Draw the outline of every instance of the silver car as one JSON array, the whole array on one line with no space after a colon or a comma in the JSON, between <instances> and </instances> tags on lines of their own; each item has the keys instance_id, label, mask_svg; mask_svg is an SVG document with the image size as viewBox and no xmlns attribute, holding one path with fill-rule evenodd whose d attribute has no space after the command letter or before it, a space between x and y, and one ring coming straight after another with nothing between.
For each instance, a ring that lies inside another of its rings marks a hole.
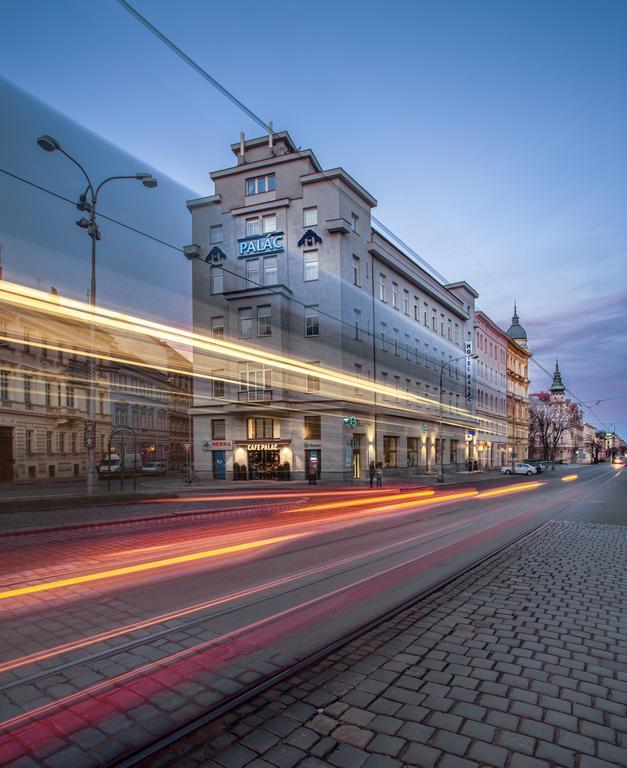
<instances>
[{"instance_id":1,"label":"silver car","mask_svg":"<svg viewBox=\"0 0 627 768\"><path fill-rule=\"evenodd\" d=\"M537 468L532 465L524 463L514 463L513 474L522 474L530 476L537 473ZM500 469L500 472L505 474L512 475L512 465L504 466Z\"/></svg>"}]
</instances>

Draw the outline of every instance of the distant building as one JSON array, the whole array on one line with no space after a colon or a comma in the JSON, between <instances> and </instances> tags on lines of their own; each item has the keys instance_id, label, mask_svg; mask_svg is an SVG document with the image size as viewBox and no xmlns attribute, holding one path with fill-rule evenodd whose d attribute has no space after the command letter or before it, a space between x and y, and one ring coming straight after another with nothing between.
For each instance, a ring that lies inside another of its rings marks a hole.
<instances>
[{"instance_id":1,"label":"distant building","mask_svg":"<svg viewBox=\"0 0 627 768\"><path fill-rule=\"evenodd\" d=\"M479 355L476 365L476 413L478 418L477 431L477 448L479 467L485 469L507 464L508 432L507 401L508 391L507 386L508 335L500 328L482 311L475 311L475 352Z\"/></svg>"},{"instance_id":2,"label":"distant building","mask_svg":"<svg viewBox=\"0 0 627 768\"><path fill-rule=\"evenodd\" d=\"M506 380L507 390L508 450L508 463L516 459L522 460L527 457L529 438L529 378L528 365L532 354L527 347L527 334L519 319L515 305L511 324L507 332L508 339L507 350L507 376Z\"/></svg>"}]
</instances>

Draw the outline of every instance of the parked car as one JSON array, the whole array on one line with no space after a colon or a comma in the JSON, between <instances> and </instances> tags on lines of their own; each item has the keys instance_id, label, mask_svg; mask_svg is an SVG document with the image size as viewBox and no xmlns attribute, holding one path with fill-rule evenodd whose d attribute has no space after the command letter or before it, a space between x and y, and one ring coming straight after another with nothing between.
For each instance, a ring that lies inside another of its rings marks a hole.
<instances>
[{"instance_id":1,"label":"parked car","mask_svg":"<svg viewBox=\"0 0 627 768\"><path fill-rule=\"evenodd\" d=\"M536 467L530 464L526 463L516 463L514 465L513 474L522 474L530 476L530 475L537 474L538 471ZM501 467L500 472L508 475L512 474L512 465Z\"/></svg>"},{"instance_id":2,"label":"parked car","mask_svg":"<svg viewBox=\"0 0 627 768\"><path fill-rule=\"evenodd\" d=\"M536 460L529 460L525 462L522 462L536 468L537 473L542 473L546 470L548 466L547 462Z\"/></svg>"},{"instance_id":3,"label":"parked car","mask_svg":"<svg viewBox=\"0 0 627 768\"><path fill-rule=\"evenodd\" d=\"M142 470L143 474L154 475L165 475L167 471L167 463L164 461L152 461L154 462L149 462L144 465Z\"/></svg>"}]
</instances>

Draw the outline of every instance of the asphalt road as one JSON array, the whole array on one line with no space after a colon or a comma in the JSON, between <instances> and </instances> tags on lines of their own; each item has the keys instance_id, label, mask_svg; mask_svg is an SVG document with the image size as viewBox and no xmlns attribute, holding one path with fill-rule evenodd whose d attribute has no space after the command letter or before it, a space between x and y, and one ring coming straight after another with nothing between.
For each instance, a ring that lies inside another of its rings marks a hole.
<instances>
[{"instance_id":1,"label":"asphalt road","mask_svg":"<svg viewBox=\"0 0 627 768\"><path fill-rule=\"evenodd\" d=\"M102 765L172 729L238 690L324 645L551 517L611 522L624 521L625 471L605 465L578 468L569 482L563 473L549 473L492 489L444 488L427 491L344 494L319 492L261 519L163 523L2 539L0 593L3 628L0 644L0 754L6 765L82 766Z\"/></svg>"}]
</instances>

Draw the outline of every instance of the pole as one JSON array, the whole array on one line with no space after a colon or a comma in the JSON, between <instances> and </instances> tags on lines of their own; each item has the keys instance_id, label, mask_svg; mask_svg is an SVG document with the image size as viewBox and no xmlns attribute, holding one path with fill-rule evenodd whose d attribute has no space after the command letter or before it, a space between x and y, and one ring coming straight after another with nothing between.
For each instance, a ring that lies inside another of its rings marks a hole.
<instances>
[{"instance_id":1,"label":"pole","mask_svg":"<svg viewBox=\"0 0 627 768\"><path fill-rule=\"evenodd\" d=\"M440 362L439 387L439 428L438 432L440 461L439 460L440 468L439 474L436 482L444 482L443 447L443 441L442 437L443 425L443 401L442 394L444 362Z\"/></svg>"},{"instance_id":2,"label":"pole","mask_svg":"<svg viewBox=\"0 0 627 768\"><path fill-rule=\"evenodd\" d=\"M87 493L94 493L96 480L96 451L95 447L96 439L96 405L97 389L96 385L97 373L96 357L90 357L89 368L88 420L93 426L93 438L87 442ZM91 239L91 272L90 305L93 313L96 306L96 243L97 237L96 204L95 196L92 191L92 209L90 213L90 227L89 232ZM90 348L95 350L95 333L93 319L90 325Z\"/></svg>"}]
</instances>

